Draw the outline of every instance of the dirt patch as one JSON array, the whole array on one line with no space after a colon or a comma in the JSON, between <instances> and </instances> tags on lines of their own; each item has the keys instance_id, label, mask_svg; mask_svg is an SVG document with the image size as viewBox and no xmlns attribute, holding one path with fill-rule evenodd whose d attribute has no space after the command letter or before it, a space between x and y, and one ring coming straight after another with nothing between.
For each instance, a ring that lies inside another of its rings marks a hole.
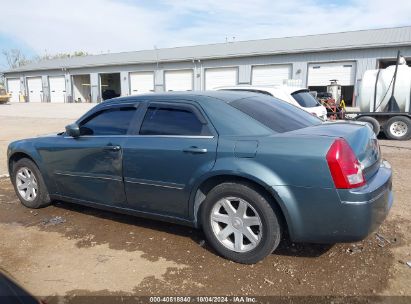
<instances>
[{"instance_id":1,"label":"dirt patch","mask_svg":"<svg viewBox=\"0 0 411 304\"><path fill-rule=\"evenodd\" d=\"M411 162L409 161L411 157L411 141L400 142L392 141L382 141L382 149L384 158L390 161L393 168L394 205L390 212L389 221L393 226L391 231L397 231L402 236L398 237L399 242L398 246L393 247L391 251L394 256L394 261L393 266L390 270L391 277L389 281L389 287L381 293L388 295L411 295L411 267L406 266L407 261L411 261L411 177Z\"/></svg>"},{"instance_id":2,"label":"dirt patch","mask_svg":"<svg viewBox=\"0 0 411 304\"><path fill-rule=\"evenodd\" d=\"M121 215L64 203L34 211L24 208L17 202L11 186L8 182L0 183L4 195L0 207L0 226L10 227L5 234L11 240L7 250L0 249L0 256L6 257L13 251L23 252L19 245L27 247L27 252L44 258L48 241L57 239L69 247L51 246L56 262L64 259L64 271L71 273L65 276L46 268L49 262L27 265L19 261L2 264L10 272L34 285L31 289L42 295L52 292L62 294L97 294L103 294L116 289L116 293L127 294L131 291L136 295L152 295L156 294L179 295L202 295L207 294L226 295L371 295L379 293L387 288L391 277L390 270L395 262L391 249L400 244L401 237L394 221L387 221L379 232L387 241L381 247L381 242L374 234L364 241L356 244L342 244L331 246L283 243L275 253L256 265L241 265L219 258L203 241L202 232L185 227ZM80 280L85 275L94 275L92 266L99 265L97 257L109 255L116 257L120 260L108 259L101 265L112 272L98 272L98 278L91 287L85 284L79 289L77 282L69 283L78 275ZM152 265L158 265L159 271L149 275L146 271L130 284L130 277L118 273L128 269L149 269ZM44 220L57 215L65 219L64 223L48 226L43 225ZM119 275L118 285L108 288L105 282L112 279L113 275ZM93 265L78 267L77 260L84 258ZM45 278L49 279L47 287L41 286L37 282ZM78 259L73 258L70 252L78 254ZM131 252L134 259L133 264L129 260ZM32 272L31 277L25 277L28 271ZM60 266L54 265L52 269L56 270ZM26 242L33 237L36 241ZM18 225L19 229L10 229ZM63 276L64 282L59 281Z\"/></svg>"},{"instance_id":3,"label":"dirt patch","mask_svg":"<svg viewBox=\"0 0 411 304\"><path fill-rule=\"evenodd\" d=\"M38 295L63 295L73 289L82 289L93 291L104 289L111 292L120 291L132 293L136 285L140 284L145 278L150 277L160 280L169 268L177 269L185 266L160 258L153 263L142 257L143 252L135 250L129 251L112 250L107 243L83 248L76 245L79 241L66 238L57 232L41 231L36 227L25 227L18 224L0 224L1 233L13 237L3 238L0 242L1 249L0 264L5 268L32 293ZM86 239L93 240L92 235L87 235Z\"/></svg>"}]
</instances>

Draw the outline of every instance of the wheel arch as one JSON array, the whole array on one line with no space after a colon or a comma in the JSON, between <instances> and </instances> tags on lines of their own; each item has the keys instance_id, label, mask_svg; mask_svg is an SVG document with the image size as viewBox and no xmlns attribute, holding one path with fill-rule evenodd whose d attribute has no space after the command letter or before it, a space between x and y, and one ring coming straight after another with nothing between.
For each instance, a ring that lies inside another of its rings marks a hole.
<instances>
[{"instance_id":1,"label":"wheel arch","mask_svg":"<svg viewBox=\"0 0 411 304\"><path fill-rule=\"evenodd\" d=\"M289 233L291 223L284 203L277 193L268 185L262 181L251 176L246 176L230 173L222 173L209 176L201 181L192 193L191 204L193 219L195 227L201 227L200 217L202 204L208 192L219 184L226 182L233 182L251 185L251 186L259 191L259 193L266 197L271 206L279 213L281 223L284 229Z\"/></svg>"},{"instance_id":2,"label":"wheel arch","mask_svg":"<svg viewBox=\"0 0 411 304\"><path fill-rule=\"evenodd\" d=\"M13 152L9 157L8 162L8 169L10 176L12 175L13 171L14 164L18 162L20 160L24 158L26 158L32 161L39 169L40 170L39 166L37 162L29 153L21 151L15 151L17 152Z\"/></svg>"},{"instance_id":3,"label":"wheel arch","mask_svg":"<svg viewBox=\"0 0 411 304\"><path fill-rule=\"evenodd\" d=\"M15 163L21 159L26 158L33 162L35 164L43 178L45 185L49 191L54 192L55 188L53 177L50 173L46 165L43 161L42 155L39 152L34 144L28 144L17 142L9 145L9 148L7 164L10 176L12 176L13 172L13 167Z\"/></svg>"}]
</instances>

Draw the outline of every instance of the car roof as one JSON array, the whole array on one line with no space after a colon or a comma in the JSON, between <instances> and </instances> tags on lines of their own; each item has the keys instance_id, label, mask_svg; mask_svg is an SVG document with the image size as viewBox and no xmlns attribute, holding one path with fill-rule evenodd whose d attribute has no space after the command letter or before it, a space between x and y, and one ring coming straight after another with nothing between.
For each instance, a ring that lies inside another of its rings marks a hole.
<instances>
[{"instance_id":1,"label":"car roof","mask_svg":"<svg viewBox=\"0 0 411 304\"><path fill-rule=\"evenodd\" d=\"M249 97L259 96L259 93L239 91L236 92L232 91L190 91L184 92L174 91L176 92L154 93L148 93L144 94L113 98L102 102L101 105L106 105L104 106L132 102L141 102L149 100L171 100L174 102L184 102L184 100L192 100L201 102L201 97L209 97L214 98L216 102L220 101L221 102L229 103L236 100Z\"/></svg>"},{"instance_id":2,"label":"car roof","mask_svg":"<svg viewBox=\"0 0 411 304\"><path fill-rule=\"evenodd\" d=\"M208 113L213 118L215 125L222 125L221 130L225 129L233 131L238 129L238 120L234 119L230 119L227 123L227 116L231 117L239 116L243 117L247 115L228 105L228 104L237 100L248 99L252 102L252 98L261 98L261 93L238 91L201 91L199 92L195 91L193 92L178 92L156 93L151 93L115 98L104 101L95 106L77 120L78 123L97 112L107 108L116 107L123 104L125 105L136 104L147 101L158 102L164 102L183 103L188 101L192 101L203 107L204 110L211 109ZM265 127L263 128L260 123L254 121L248 116L250 122L242 122L249 126L249 133L251 130L258 130L259 134L267 132ZM260 130L265 130L264 132ZM238 134L234 132L233 134Z\"/></svg>"}]
</instances>

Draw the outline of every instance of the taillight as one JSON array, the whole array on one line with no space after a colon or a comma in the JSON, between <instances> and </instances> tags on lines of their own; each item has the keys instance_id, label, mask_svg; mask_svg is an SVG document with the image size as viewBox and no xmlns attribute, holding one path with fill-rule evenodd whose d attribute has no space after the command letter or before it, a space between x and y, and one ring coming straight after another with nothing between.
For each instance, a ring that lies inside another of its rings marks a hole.
<instances>
[{"instance_id":1,"label":"taillight","mask_svg":"<svg viewBox=\"0 0 411 304\"><path fill-rule=\"evenodd\" d=\"M354 188L362 186L366 183L365 178L362 171L361 165L355 155L352 149L344 139L336 139L333 143L327 153L326 157L331 174L336 188L343 189L347 189Z\"/></svg>"}]
</instances>

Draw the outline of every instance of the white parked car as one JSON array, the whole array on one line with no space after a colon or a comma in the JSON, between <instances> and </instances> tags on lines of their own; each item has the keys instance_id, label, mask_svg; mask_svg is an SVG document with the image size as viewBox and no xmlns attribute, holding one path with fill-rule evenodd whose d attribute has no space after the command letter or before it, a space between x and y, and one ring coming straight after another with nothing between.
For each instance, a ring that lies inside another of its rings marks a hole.
<instances>
[{"instance_id":1,"label":"white parked car","mask_svg":"<svg viewBox=\"0 0 411 304\"><path fill-rule=\"evenodd\" d=\"M303 109L310 113L315 115L324 120L327 120L327 112L326 108L322 105L310 94L308 89L304 88L283 85L279 86L264 86L242 85L236 86L227 86L216 88L216 90L245 91L257 92L269 95L285 101Z\"/></svg>"}]
</instances>

